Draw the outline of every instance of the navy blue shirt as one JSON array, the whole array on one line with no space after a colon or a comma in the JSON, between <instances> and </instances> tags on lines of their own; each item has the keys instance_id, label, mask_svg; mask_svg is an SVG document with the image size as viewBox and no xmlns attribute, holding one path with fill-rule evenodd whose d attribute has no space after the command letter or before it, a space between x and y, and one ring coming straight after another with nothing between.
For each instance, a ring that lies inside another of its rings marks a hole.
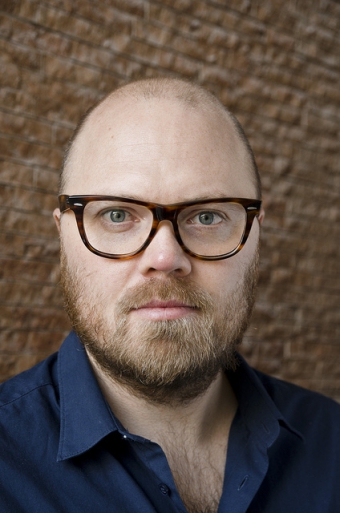
<instances>
[{"instance_id":1,"label":"navy blue shirt","mask_svg":"<svg viewBox=\"0 0 340 513\"><path fill-rule=\"evenodd\" d=\"M96 512L143 513L173 513L186 511L177 490L165 456L161 448L153 442L127 432L109 408L93 374L85 352L76 335L72 332L63 344L59 352L36 366L1 385L0 392L0 511L14 513L92 513ZM240 357L240 364L236 371L227 374L240 404L230 433L223 491L218 513L340 513L340 406L329 399L254 371Z\"/></svg>"}]
</instances>

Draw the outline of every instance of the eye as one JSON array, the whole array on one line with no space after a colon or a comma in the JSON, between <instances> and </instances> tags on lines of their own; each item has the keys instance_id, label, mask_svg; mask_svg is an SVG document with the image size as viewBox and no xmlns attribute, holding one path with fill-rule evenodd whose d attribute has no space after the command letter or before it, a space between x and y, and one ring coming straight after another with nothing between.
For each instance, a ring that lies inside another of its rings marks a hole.
<instances>
[{"instance_id":1,"label":"eye","mask_svg":"<svg viewBox=\"0 0 340 513\"><path fill-rule=\"evenodd\" d=\"M207 212L201 212L195 216L192 220L192 222L197 222L197 221L201 224L206 225L210 225L217 224L221 222L221 216L216 213L209 211L205 211Z\"/></svg>"},{"instance_id":2,"label":"eye","mask_svg":"<svg viewBox=\"0 0 340 513\"><path fill-rule=\"evenodd\" d=\"M123 210L117 210L112 210L108 212L107 213L110 219L113 223L121 223L125 221L127 217L127 212Z\"/></svg>"}]
</instances>

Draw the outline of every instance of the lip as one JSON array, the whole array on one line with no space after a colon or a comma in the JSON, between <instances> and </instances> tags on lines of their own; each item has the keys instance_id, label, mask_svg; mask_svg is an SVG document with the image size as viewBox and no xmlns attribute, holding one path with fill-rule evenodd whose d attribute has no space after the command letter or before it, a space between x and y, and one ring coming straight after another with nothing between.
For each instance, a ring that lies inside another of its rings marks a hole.
<instances>
[{"instance_id":1,"label":"lip","mask_svg":"<svg viewBox=\"0 0 340 513\"><path fill-rule=\"evenodd\" d=\"M196 309L196 308L179 301L175 300L162 301L160 300L153 300L146 303L131 311L132 314L145 319L152 320L169 320L184 317L193 313Z\"/></svg>"}]
</instances>

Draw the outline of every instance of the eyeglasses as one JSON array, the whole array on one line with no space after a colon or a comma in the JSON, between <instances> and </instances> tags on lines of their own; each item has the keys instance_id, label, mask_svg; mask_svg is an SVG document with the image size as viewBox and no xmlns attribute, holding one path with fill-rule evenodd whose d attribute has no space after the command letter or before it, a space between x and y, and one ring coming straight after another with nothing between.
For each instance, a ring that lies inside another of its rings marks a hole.
<instances>
[{"instance_id":1,"label":"eyeglasses","mask_svg":"<svg viewBox=\"0 0 340 513\"><path fill-rule=\"evenodd\" d=\"M221 198L167 205L163 205L139 201L133 199L110 196L59 195L60 212L64 213L70 210L74 212L80 236L86 247L92 252L100 256L111 259L129 259L141 253L151 243L160 223L165 220L171 221L177 242L186 253L203 260L219 260L228 258L240 251L246 242L254 220L260 213L261 201L241 198Z\"/></svg>"}]
</instances>

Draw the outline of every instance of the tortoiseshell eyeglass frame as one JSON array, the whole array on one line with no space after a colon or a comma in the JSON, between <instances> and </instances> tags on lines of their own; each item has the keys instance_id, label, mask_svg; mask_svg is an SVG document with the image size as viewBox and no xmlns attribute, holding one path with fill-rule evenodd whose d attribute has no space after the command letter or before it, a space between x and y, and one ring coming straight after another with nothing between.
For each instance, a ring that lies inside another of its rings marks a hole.
<instances>
[{"instance_id":1,"label":"tortoiseshell eyeglass frame","mask_svg":"<svg viewBox=\"0 0 340 513\"><path fill-rule=\"evenodd\" d=\"M175 237L183 251L195 258L212 261L230 258L241 250L247 241L254 219L259 216L261 207L261 200L238 198L216 198L197 201L166 205L140 201L134 199L102 195L73 195L71 196L62 194L58 197L61 214L71 210L74 212L80 236L85 246L93 253L104 258L125 260L133 258L143 252L153 239L157 231L158 226L161 221L167 220L172 223ZM121 201L125 203L130 203L143 206L147 208L152 212L153 218L152 226L149 234L144 244L135 251L127 254L110 254L96 250L88 241L84 227L83 220L84 209L88 203L94 201ZM246 214L246 226L241 240L235 249L225 254L214 256L206 256L195 253L185 246L181 238L177 222L178 216L182 210L188 207L196 205L201 205L221 202L230 203L238 203L244 207Z\"/></svg>"}]
</instances>

